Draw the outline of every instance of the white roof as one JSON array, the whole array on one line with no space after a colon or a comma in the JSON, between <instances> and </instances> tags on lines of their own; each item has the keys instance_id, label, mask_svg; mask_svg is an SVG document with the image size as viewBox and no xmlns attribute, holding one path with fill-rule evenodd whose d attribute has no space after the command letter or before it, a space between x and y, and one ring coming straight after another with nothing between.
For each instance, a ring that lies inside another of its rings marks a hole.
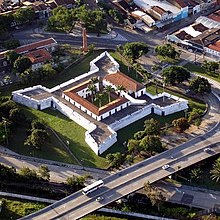
<instances>
[{"instance_id":1,"label":"white roof","mask_svg":"<svg viewBox=\"0 0 220 220\"><path fill-rule=\"evenodd\" d=\"M133 11L131 14L138 16L140 16L141 17L146 15L147 14L139 10L135 10L137 11Z\"/></svg>"},{"instance_id":2,"label":"white roof","mask_svg":"<svg viewBox=\"0 0 220 220\"><path fill-rule=\"evenodd\" d=\"M146 14L146 15L142 17L142 20L147 22L148 23L154 23L155 21L152 17Z\"/></svg>"},{"instance_id":3,"label":"white roof","mask_svg":"<svg viewBox=\"0 0 220 220\"><path fill-rule=\"evenodd\" d=\"M185 31L185 32L193 37L196 37L202 33L198 31L196 31L191 25L189 26L184 28L181 30Z\"/></svg>"},{"instance_id":4,"label":"white roof","mask_svg":"<svg viewBox=\"0 0 220 220\"><path fill-rule=\"evenodd\" d=\"M170 11L174 14L176 14L180 12L180 9L177 7L171 4L165 0L161 2L160 1L152 0L134 0L134 3L141 8L145 10L149 10L150 8L154 6L158 6L160 7L166 11Z\"/></svg>"},{"instance_id":5,"label":"white roof","mask_svg":"<svg viewBox=\"0 0 220 220\"><path fill-rule=\"evenodd\" d=\"M201 23L205 26L209 28L220 28L220 23L211 19L207 18L209 17L200 16L200 17L196 19L196 22Z\"/></svg>"}]
</instances>

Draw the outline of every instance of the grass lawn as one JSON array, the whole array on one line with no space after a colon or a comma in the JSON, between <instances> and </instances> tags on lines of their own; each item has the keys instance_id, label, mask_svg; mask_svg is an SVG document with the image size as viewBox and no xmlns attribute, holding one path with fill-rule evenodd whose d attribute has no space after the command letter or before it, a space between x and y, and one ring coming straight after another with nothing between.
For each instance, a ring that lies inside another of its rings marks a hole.
<instances>
[{"instance_id":1,"label":"grass lawn","mask_svg":"<svg viewBox=\"0 0 220 220\"><path fill-rule=\"evenodd\" d=\"M168 57L164 57L160 55L157 55L157 58L161 61L166 62L172 64L177 64L180 60L179 59L175 59Z\"/></svg>"},{"instance_id":2,"label":"grass lawn","mask_svg":"<svg viewBox=\"0 0 220 220\"><path fill-rule=\"evenodd\" d=\"M123 145L124 142L126 141L126 143L129 139L133 138L134 133L135 133L139 131L144 130L144 122L145 120L153 118L159 121L162 128L165 124L166 123L171 124L171 123L173 120L184 116L184 112L183 111L169 115L165 117L154 114L149 115L123 128L118 131L117 132L117 136L118 142L117 142L101 156L105 156L110 153L120 152L124 152L126 150L126 146Z\"/></svg>"},{"instance_id":3,"label":"grass lawn","mask_svg":"<svg viewBox=\"0 0 220 220\"><path fill-rule=\"evenodd\" d=\"M27 117L33 119L37 118L44 121L47 125L57 132L60 137L66 142L69 141L69 148L78 159L81 160L82 164L86 166L105 168L109 165L106 163L105 159L98 157L86 143L84 139L85 133L85 129L80 126L65 116L60 113L60 112L49 109L42 111L37 110L24 107L25 113ZM61 147L53 152L53 149L51 152L51 156L46 150L38 153L41 157L53 159L57 159L62 158L62 161L76 163L63 147ZM14 142L15 147L17 142ZM37 154L33 156L38 156ZM18 134L15 135L18 136Z\"/></svg>"},{"instance_id":4,"label":"grass lawn","mask_svg":"<svg viewBox=\"0 0 220 220\"><path fill-rule=\"evenodd\" d=\"M133 68L128 68L127 63L125 59L118 54L120 53L114 52L110 52L110 55L119 63L120 67L120 71L125 74L132 78L133 79L139 82L143 82L143 78L138 74L136 72Z\"/></svg>"},{"instance_id":5,"label":"grass lawn","mask_svg":"<svg viewBox=\"0 0 220 220\"><path fill-rule=\"evenodd\" d=\"M203 101L193 98L189 97L185 95L181 94L178 93L178 94L166 89L165 88L165 92L169 93L188 100L189 101L189 105L190 109L196 108L205 111L206 107L206 105ZM153 85L147 86L147 92L151 93L152 95L156 95L156 86L152 84ZM163 91L164 90L160 87L157 88L158 93L162 93Z\"/></svg>"},{"instance_id":6,"label":"grass lawn","mask_svg":"<svg viewBox=\"0 0 220 220\"><path fill-rule=\"evenodd\" d=\"M220 82L219 74L217 73L212 72L208 72L202 67L191 63L187 63L187 64L183 66L191 72L193 72L199 75L207 77L214 80L218 82Z\"/></svg>"},{"instance_id":7,"label":"grass lawn","mask_svg":"<svg viewBox=\"0 0 220 220\"><path fill-rule=\"evenodd\" d=\"M29 214L37 211L47 206L45 205L47 204L33 202L29 202L20 200L8 199L0 197L0 201L3 201L4 206L3 204L2 210L0 213L0 219L3 220L14 220L25 216Z\"/></svg>"},{"instance_id":8,"label":"grass lawn","mask_svg":"<svg viewBox=\"0 0 220 220\"><path fill-rule=\"evenodd\" d=\"M106 93L104 93L103 96L100 101L95 99L93 103L95 106L99 107L99 105L100 107L99 102L101 102L101 107L108 104L109 102L110 104L109 99L109 95ZM111 96L110 97L111 102L115 100L117 99Z\"/></svg>"}]
</instances>

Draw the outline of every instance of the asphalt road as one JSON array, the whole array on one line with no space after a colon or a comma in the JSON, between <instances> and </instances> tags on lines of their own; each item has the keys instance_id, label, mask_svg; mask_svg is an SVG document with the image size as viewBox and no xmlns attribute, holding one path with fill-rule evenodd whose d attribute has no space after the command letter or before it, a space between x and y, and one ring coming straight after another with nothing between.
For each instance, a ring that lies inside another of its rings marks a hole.
<instances>
[{"instance_id":1,"label":"asphalt road","mask_svg":"<svg viewBox=\"0 0 220 220\"><path fill-rule=\"evenodd\" d=\"M220 140L219 136L220 124L218 123L215 128L204 135L190 141L171 150L165 151L165 152L134 165L102 180L106 184L101 188L93 192L87 196L83 195L80 191L44 209L29 216L22 218L23 219L31 219L35 220L46 219L78 219L112 202L143 187L144 183L149 181L151 183L155 182L177 171L214 155L220 153ZM203 152L203 149L208 146L213 150L209 153ZM160 167L168 163L171 167L166 170L164 170ZM95 199L99 196L103 196L104 200L100 202L96 202ZM171 160L171 154L175 158ZM215 119L219 122L219 117Z\"/></svg>"}]
</instances>

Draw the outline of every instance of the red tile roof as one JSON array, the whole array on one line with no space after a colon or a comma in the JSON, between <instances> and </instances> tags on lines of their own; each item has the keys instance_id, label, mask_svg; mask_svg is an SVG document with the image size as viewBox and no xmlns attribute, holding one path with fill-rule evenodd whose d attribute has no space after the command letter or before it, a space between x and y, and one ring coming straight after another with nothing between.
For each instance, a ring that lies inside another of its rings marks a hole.
<instances>
[{"instance_id":1,"label":"red tile roof","mask_svg":"<svg viewBox=\"0 0 220 220\"><path fill-rule=\"evenodd\" d=\"M49 60L52 58L51 54L45 49L37 49L39 50L35 50L25 54L26 58L27 57L31 60L32 64L44 62L44 61Z\"/></svg>"},{"instance_id":2,"label":"red tile roof","mask_svg":"<svg viewBox=\"0 0 220 220\"><path fill-rule=\"evenodd\" d=\"M209 45L208 48L209 48L216 51L220 52L220 40L214 43Z\"/></svg>"},{"instance_id":3,"label":"red tile roof","mask_svg":"<svg viewBox=\"0 0 220 220\"><path fill-rule=\"evenodd\" d=\"M23 45L15 49L16 52L19 53L23 53L38 49L43 48L52 44L56 44L57 42L52 38L47 38L49 39L44 39L44 40L32 43L31 44Z\"/></svg>"},{"instance_id":4,"label":"red tile roof","mask_svg":"<svg viewBox=\"0 0 220 220\"><path fill-rule=\"evenodd\" d=\"M99 116L111 110L112 109L117 107L128 101L127 99L123 97L119 97L119 98L106 105L99 108L84 98L83 98L77 94L73 91L66 90L68 91L64 91L64 94L81 105L85 108L87 109L96 115Z\"/></svg>"},{"instance_id":5,"label":"red tile roof","mask_svg":"<svg viewBox=\"0 0 220 220\"><path fill-rule=\"evenodd\" d=\"M135 92L139 91L140 89L144 88L144 85L132 79L126 75L120 72L115 72L117 73L111 73L104 77L105 80L108 81L113 84L118 86L119 85L125 86L123 87L127 90L129 90Z\"/></svg>"},{"instance_id":6,"label":"red tile roof","mask_svg":"<svg viewBox=\"0 0 220 220\"><path fill-rule=\"evenodd\" d=\"M162 15L167 12L162 8L158 6L153 6L152 9L153 10L159 14Z\"/></svg>"}]
</instances>

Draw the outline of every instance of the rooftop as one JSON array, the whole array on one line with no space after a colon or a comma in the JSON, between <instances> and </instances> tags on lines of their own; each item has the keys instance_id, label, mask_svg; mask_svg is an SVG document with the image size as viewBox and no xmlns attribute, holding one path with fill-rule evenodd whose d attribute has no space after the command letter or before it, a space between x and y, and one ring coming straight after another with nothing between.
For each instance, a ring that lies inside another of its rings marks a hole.
<instances>
[{"instance_id":1,"label":"rooftop","mask_svg":"<svg viewBox=\"0 0 220 220\"><path fill-rule=\"evenodd\" d=\"M32 64L43 62L47 60L50 60L52 57L50 53L45 49L37 49L39 50L32 51L28 53L25 54L25 56L29 58L31 60Z\"/></svg>"},{"instance_id":2,"label":"rooftop","mask_svg":"<svg viewBox=\"0 0 220 220\"><path fill-rule=\"evenodd\" d=\"M54 40L56 39L50 38L46 39L43 39L45 40L35 42L30 44L24 45L21 46L15 49L16 52L19 53L23 53L38 49L45 47L52 44L56 44L57 42Z\"/></svg>"},{"instance_id":3,"label":"rooftop","mask_svg":"<svg viewBox=\"0 0 220 220\"><path fill-rule=\"evenodd\" d=\"M209 48L216 51L220 52L220 40L218 40L218 41L212 44L208 45L208 49Z\"/></svg>"},{"instance_id":4,"label":"rooftop","mask_svg":"<svg viewBox=\"0 0 220 220\"><path fill-rule=\"evenodd\" d=\"M122 85L126 90L130 90L131 91L136 92L145 87L144 86L144 85L132 79L126 75L118 71L119 72L109 74L103 78L107 81L108 81L113 84L117 86Z\"/></svg>"},{"instance_id":5,"label":"rooftop","mask_svg":"<svg viewBox=\"0 0 220 220\"><path fill-rule=\"evenodd\" d=\"M220 23L220 10L219 10L217 11L216 11L209 15L208 18L209 18Z\"/></svg>"},{"instance_id":6,"label":"rooftop","mask_svg":"<svg viewBox=\"0 0 220 220\"><path fill-rule=\"evenodd\" d=\"M156 6L157 6L163 9L163 10L173 12L171 13L176 14L180 12L180 9L177 7L173 5L167 1L165 0L161 1L151 0L134 0L134 3L138 6L144 10L149 10L151 7Z\"/></svg>"},{"instance_id":7,"label":"rooftop","mask_svg":"<svg viewBox=\"0 0 220 220\"><path fill-rule=\"evenodd\" d=\"M86 99L78 95L75 91L70 89L71 90L68 90L64 91L64 94L81 105L85 108L92 112L93 113L98 116L103 114L116 107L119 106L128 101L127 99L123 97L119 97L115 100L99 108L92 103Z\"/></svg>"}]
</instances>

